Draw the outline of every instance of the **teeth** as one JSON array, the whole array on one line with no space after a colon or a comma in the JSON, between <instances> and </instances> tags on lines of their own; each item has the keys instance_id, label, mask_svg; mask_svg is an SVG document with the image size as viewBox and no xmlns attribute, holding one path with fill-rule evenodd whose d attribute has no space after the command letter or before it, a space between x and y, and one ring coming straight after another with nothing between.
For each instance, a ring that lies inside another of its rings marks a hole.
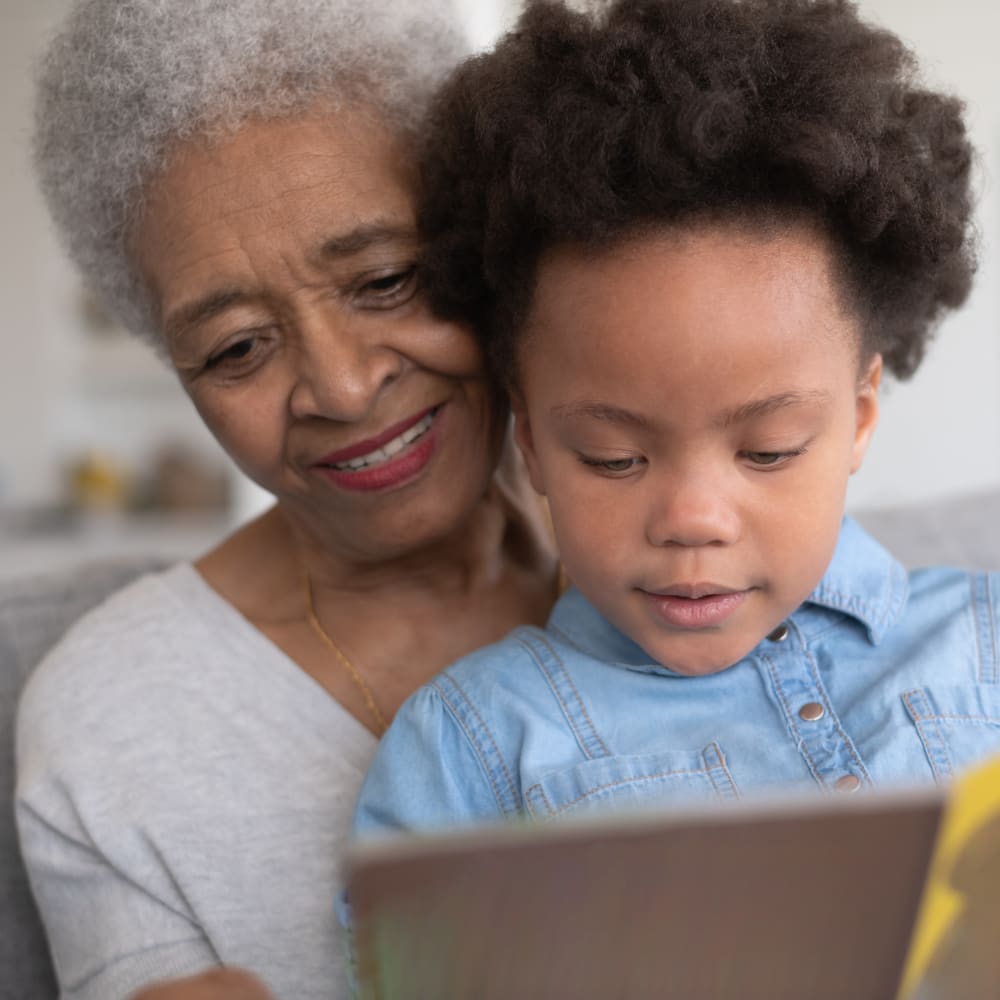
<instances>
[{"instance_id":1,"label":"teeth","mask_svg":"<svg viewBox=\"0 0 1000 1000\"><path fill-rule=\"evenodd\" d=\"M401 436L403 441L408 444L423 434L429 427L433 419L433 414L429 414L423 420L406 431Z\"/></svg>"},{"instance_id":2,"label":"teeth","mask_svg":"<svg viewBox=\"0 0 1000 1000\"><path fill-rule=\"evenodd\" d=\"M333 468L343 471L353 471L385 462L428 431L433 421L436 411L432 411L417 423L381 447L368 454L340 463L333 464Z\"/></svg>"}]
</instances>

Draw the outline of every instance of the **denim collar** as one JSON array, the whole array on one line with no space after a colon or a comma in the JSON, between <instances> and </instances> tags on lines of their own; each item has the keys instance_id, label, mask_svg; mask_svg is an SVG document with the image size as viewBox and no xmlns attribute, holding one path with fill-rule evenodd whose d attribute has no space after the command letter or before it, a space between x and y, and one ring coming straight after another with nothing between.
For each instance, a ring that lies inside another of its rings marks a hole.
<instances>
[{"instance_id":1,"label":"denim collar","mask_svg":"<svg viewBox=\"0 0 1000 1000\"><path fill-rule=\"evenodd\" d=\"M877 645L901 615L909 595L908 575L903 566L853 520L845 516L830 565L818 585L794 615L798 615L809 605L836 611L852 618L864 626L870 643ZM558 601L551 614L548 628L588 654L611 663L673 673L651 659L644 650L600 615L579 591L571 587Z\"/></svg>"},{"instance_id":2,"label":"denim collar","mask_svg":"<svg viewBox=\"0 0 1000 1000\"><path fill-rule=\"evenodd\" d=\"M838 611L855 619L866 627L870 643L878 645L889 629L900 619L909 596L909 578L906 570L885 548L863 530L853 519L844 517L835 552L826 573L805 603Z\"/></svg>"}]
</instances>

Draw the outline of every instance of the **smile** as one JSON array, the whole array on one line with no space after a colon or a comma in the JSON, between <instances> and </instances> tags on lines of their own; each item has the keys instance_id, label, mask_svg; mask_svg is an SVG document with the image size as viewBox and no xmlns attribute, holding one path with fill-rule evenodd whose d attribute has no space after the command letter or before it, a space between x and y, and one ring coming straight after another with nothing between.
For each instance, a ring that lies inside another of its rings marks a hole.
<instances>
[{"instance_id":1,"label":"smile","mask_svg":"<svg viewBox=\"0 0 1000 1000\"><path fill-rule=\"evenodd\" d=\"M316 463L315 467L334 487L354 493L375 493L398 488L412 482L423 473L436 453L447 424L447 404L440 404L387 428L380 434L331 453Z\"/></svg>"},{"instance_id":2,"label":"smile","mask_svg":"<svg viewBox=\"0 0 1000 1000\"><path fill-rule=\"evenodd\" d=\"M339 471L355 471L376 466L388 461L408 446L426 434L432 426L437 411L436 409L429 412L419 421L381 446L363 455L339 463L330 463L330 467Z\"/></svg>"}]
</instances>

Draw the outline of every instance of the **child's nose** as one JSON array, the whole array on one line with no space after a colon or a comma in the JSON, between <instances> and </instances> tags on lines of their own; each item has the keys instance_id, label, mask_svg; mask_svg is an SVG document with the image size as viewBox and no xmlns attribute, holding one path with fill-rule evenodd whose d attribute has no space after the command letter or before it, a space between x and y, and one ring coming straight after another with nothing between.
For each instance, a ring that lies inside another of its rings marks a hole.
<instances>
[{"instance_id":1,"label":"child's nose","mask_svg":"<svg viewBox=\"0 0 1000 1000\"><path fill-rule=\"evenodd\" d=\"M741 522L736 504L727 494L719 478L701 472L672 479L658 490L647 517L646 536L648 542L655 546L676 545L691 547L695 546L732 544L739 538Z\"/></svg>"}]
</instances>

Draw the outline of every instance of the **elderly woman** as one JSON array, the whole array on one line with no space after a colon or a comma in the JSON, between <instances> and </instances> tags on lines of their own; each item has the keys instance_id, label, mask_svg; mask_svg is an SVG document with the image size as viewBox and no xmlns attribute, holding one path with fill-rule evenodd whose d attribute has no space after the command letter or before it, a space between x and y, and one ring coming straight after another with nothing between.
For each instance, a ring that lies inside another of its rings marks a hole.
<instances>
[{"instance_id":1,"label":"elderly woman","mask_svg":"<svg viewBox=\"0 0 1000 1000\"><path fill-rule=\"evenodd\" d=\"M80 0L51 48L40 79L36 159L52 214L84 276L122 320L168 359L208 427L240 468L277 498L275 507L202 558L141 579L77 625L33 677L19 711L17 812L26 862L50 940L64 997L118 1000L153 982L225 966L251 967L277 996L304 1000L341 995L344 974L333 909L338 853L361 776L389 719L407 694L456 657L526 621L544 622L556 589L556 566L541 516L506 448L507 412L469 330L433 317L422 294L415 233L412 143L425 103L440 77L463 55L458 33L439 3L331 0Z\"/></svg>"}]
</instances>

